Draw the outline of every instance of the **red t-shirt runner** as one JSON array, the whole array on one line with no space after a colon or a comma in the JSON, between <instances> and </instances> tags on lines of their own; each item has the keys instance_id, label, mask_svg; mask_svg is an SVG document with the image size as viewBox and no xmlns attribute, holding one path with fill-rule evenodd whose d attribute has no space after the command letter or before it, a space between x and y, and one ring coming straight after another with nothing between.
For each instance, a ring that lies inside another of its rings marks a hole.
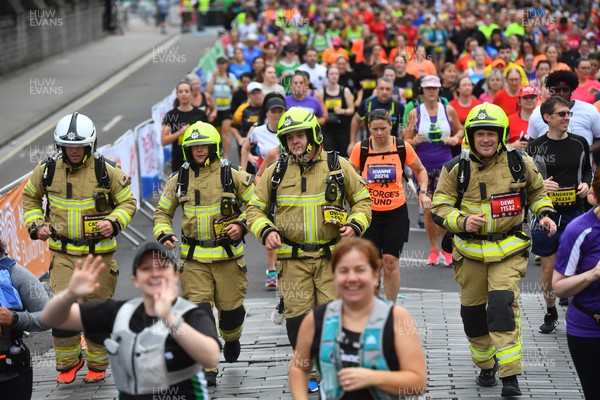
<instances>
[{"instance_id":1,"label":"red t-shirt runner","mask_svg":"<svg viewBox=\"0 0 600 400\"><path fill-rule=\"evenodd\" d=\"M502 108L507 115L511 115L518 111L517 107L519 96L510 96L507 91L504 89L497 93L493 100L494 104Z\"/></svg>"},{"instance_id":2,"label":"red t-shirt runner","mask_svg":"<svg viewBox=\"0 0 600 400\"><path fill-rule=\"evenodd\" d=\"M509 144L522 139L526 136L528 128L528 122L520 117L519 113L514 113L508 117L509 124L510 128L510 136L508 142Z\"/></svg>"}]
</instances>

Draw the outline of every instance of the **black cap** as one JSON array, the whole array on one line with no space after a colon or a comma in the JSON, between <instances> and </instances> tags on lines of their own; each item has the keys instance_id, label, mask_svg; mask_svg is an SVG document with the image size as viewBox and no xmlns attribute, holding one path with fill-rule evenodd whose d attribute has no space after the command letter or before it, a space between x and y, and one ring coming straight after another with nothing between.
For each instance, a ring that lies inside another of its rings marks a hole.
<instances>
[{"instance_id":1,"label":"black cap","mask_svg":"<svg viewBox=\"0 0 600 400\"><path fill-rule=\"evenodd\" d=\"M224 56L219 56L217 59L217 63L227 63L230 61Z\"/></svg>"},{"instance_id":2,"label":"black cap","mask_svg":"<svg viewBox=\"0 0 600 400\"><path fill-rule=\"evenodd\" d=\"M266 110L270 110L277 107L282 108L286 111L286 105L285 100L279 97L273 97L268 100L266 104Z\"/></svg>"},{"instance_id":3,"label":"black cap","mask_svg":"<svg viewBox=\"0 0 600 400\"><path fill-rule=\"evenodd\" d=\"M172 263L175 269L178 265L177 261L171 251L167 250L165 246L155 241L149 241L142 244L137 250L134 256L133 263L133 275L135 275L136 271L140 264L143 257L148 253L152 253L153 256L158 256L162 259L166 259L168 262Z\"/></svg>"}]
</instances>

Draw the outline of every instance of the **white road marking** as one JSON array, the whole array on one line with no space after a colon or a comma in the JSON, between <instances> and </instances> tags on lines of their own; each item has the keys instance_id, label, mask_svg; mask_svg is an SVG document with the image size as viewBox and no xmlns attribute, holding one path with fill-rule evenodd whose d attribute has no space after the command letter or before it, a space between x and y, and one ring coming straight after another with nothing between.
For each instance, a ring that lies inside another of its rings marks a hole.
<instances>
[{"instance_id":1,"label":"white road marking","mask_svg":"<svg viewBox=\"0 0 600 400\"><path fill-rule=\"evenodd\" d=\"M11 146L10 143L0 148L0 165L4 163L45 134L53 129L59 119L75 110L81 109L95 100L123 81L148 63L152 61L153 55L153 51L150 52L135 61L115 75L101 83L94 89L87 94L76 99L37 124L22 135L19 139L19 146ZM173 45L180 39L181 35L179 33L166 42L161 43L160 46L169 47Z\"/></svg>"},{"instance_id":2,"label":"white road marking","mask_svg":"<svg viewBox=\"0 0 600 400\"><path fill-rule=\"evenodd\" d=\"M122 115L116 115L113 119L106 124L102 129L103 132L107 132L115 126L123 117Z\"/></svg>"},{"instance_id":3,"label":"white road marking","mask_svg":"<svg viewBox=\"0 0 600 400\"><path fill-rule=\"evenodd\" d=\"M407 291L414 292L433 293L437 293L442 292L442 290L432 289L417 288L403 287L401 285L400 290L402 292Z\"/></svg>"}]
</instances>

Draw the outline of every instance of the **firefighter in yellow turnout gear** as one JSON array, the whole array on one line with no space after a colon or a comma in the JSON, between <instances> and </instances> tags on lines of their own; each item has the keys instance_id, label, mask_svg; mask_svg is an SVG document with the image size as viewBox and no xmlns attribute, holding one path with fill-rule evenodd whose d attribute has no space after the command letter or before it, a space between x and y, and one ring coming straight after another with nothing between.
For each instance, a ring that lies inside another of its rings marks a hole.
<instances>
[{"instance_id":1,"label":"firefighter in yellow turnout gear","mask_svg":"<svg viewBox=\"0 0 600 400\"><path fill-rule=\"evenodd\" d=\"M118 266L113 256L117 246L116 236L129 224L137 209L137 203L130 186L131 180L116 164L94 153L96 146L96 132L93 122L84 115L75 113L62 118L57 125L54 134L54 142L60 151L57 155L37 165L23 191L23 217L32 240L49 240L52 257L50 265L50 282L53 293L57 294L66 288L77 260L83 260L89 253L101 255L106 266L99 280L100 288L94 295L80 300L86 302L112 299L117 284ZM52 333L59 383L72 383L77 372L83 365L81 353L81 338L79 333L54 329ZM102 344L105 337L86 333L86 347L85 356L89 370L85 382L96 382L104 379L104 372L109 364L106 350ZM45 214L41 203L46 196L48 209Z\"/></svg>"},{"instance_id":2,"label":"firefighter in yellow turnout gear","mask_svg":"<svg viewBox=\"0 0 600 400\"><path fill-rule=\"evenodd\" d=\"M240 342L245 314L243 303L247 290L246 265L243 256L243 237L247 231L243 207L250 199L253 189L250 174L232 169L227 160L222 160L221 140L218 131L210 124L198 122L188 127L184 135L182 145L186 162L179 171L171 176L160 199L154 215L154 237L170 249L174 249L178 240L172 228L172 220L178 206L183 208L181 253L182 263L181 287L185 298L199 305L203 303L210 315L213 303L219 312L219 331L225 342L224 357L227 362L236 362L240 353ZM205 373L209 386L216 386L216 369Z\"/></svg>"},{"instance_id":3,"label":"firefighter in yellow turnout gear","mask_svg":"<svg viewBox=\"0 0 600 400\"><path fill-rule=\"evenodd\" d=\"M520 282L526 270L530 240L523 231L523 222L527 208L538 217L541 226L548 230L551 237L556 231L556 226L547 214L554 212L540 174L529 156L506 147L509 131L508 118L499 106L485 103L471 109L465 124L466 140L470 148L444 166L433 199L432 210L435 222L454 233L453 252L455 279L461 286L461 315L466 335L469 341L473 361L482 370L476 381L479 386L493 386L497 384L495 374L497 370L503 383L502 396L514 396L521 395L516 376L523 372L520 312L518 304Z\"/></svg>"},{"instance_id":4,"label":"firefighter in yellow turnout gear","mask_svg":"<svg viewBox=\"0 0 600 400\"><path fill-rule=\"evenodd\" d=\"M298 330L303 317L316 305L336 299L329 260L331 252L339 237L361 236L367 228L371 219L371 200L364 182L347 160L327 153L320 146L323 136L315 115L307 109L292 107L282 115L278 127L278 136L284 152L278 162L268 168L256 187L247 211L248 221L251 231L267 249L276 250L277 257L281 262L279 273L279 289L284 300L287 332L291 345L295 347ZM346 211L345 202L350 205L350 212Z\"/></svg>"}]
</instances>

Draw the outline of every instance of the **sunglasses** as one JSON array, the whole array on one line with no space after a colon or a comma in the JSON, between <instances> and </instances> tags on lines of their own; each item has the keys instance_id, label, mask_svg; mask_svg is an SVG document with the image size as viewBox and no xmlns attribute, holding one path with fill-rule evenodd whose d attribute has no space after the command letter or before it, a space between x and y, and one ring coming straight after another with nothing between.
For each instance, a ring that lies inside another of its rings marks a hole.
<instances>
[{"instance_id":1,"label":"sunglasses","mask_svg":"<svg viewBox=\"0 0 600 400\"><path fill-rule=\"evenodd\" d=\"M559 112L555 112L551 114L557 115L561 118L565 118L568 115L570 118L573 114L573 112L569 111L563 111Z\"/></svg>"}]
</instances>

